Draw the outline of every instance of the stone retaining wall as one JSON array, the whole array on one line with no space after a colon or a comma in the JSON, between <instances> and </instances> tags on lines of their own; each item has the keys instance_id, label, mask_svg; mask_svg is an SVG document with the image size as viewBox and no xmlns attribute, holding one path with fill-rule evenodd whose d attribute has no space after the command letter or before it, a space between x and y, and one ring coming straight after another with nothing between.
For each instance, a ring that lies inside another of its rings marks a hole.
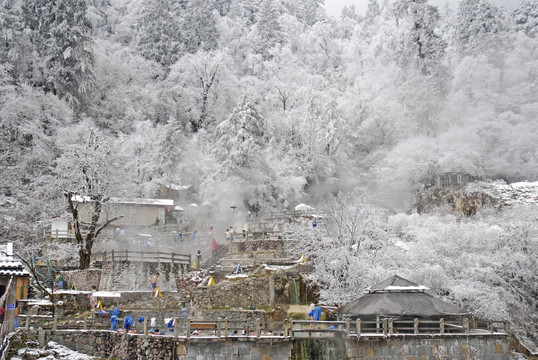
<instances>
[{"instance_id":1,"label":"stone retaining wall","mask_svg":"<svg viewBox=\"0 0 538 360\"><path fill-rule=\"evenodd\" d=\"M281 273L265 276L255 276L233 280L228 282L217 282L215 286L205 287L184 288L172 282L178 280L181 275L172 271L168 272L160 268L159 285L163 294L163 301L168 302L167 307L178 308L182 302L192 303L199 308L226 307L243 308L248 309L252 306L259 308L273 307L277 304L286 304L290 303L288 289L288 273ZM126 287L118 285L113 288L109 285L114 277L111 273L134 273L138 271L144 271L148 274L156 270L137 270L137 266L144 268L144 264L131 263L116 264L116 269L107 271L103 270L100 290L121 290ZM141 299L147 296L149 299L150 289L149 283L143 291L123 291L120 303L127 304ZM141 275L145 279L147 275ZM143 288L142 283L139 288Z\"/></svg>"},{"instance_id":2,"label":"stone retaining wall","mask_svg":"<svg viewBox=\"0 0 538 360\"><path fill-rule=\"evenodd\" d=\"M56 331L52 333L47 331L47 341L52 340L69 348L92 356L122 359L145 360L155 359L168 360L186 360L195 359L214 360L243 359L248 360L255 359L288 360L291 356L292 342L287 340L274 340L261 339L257 341L253 341L242 338L237 338L224 340L208 339L175 339L171 337L122 334L111 332L86 331L83 335L79 332L65 331Z\"/></svg>"},{"instance_id":3,"label":"stone retaining wall","mask_svg":"<svg viewBox=\"0 0 538 360\"><path fill-rule=\"evenodd\" d=\"M272 338L250 339L240 337L223 339L202 338L178 339L168 336L149 336L93 331L76 332L72 331L46 331L46 341L53 340L74 350L94 356L143 360L155 359L170 360L174 359L185 360L193 359L216 360L238 359L283 360L365 360L369 359L384 360L400 359L411 360L431 360L435 359L458 360L509 360L508 337L504 335L477 335L413 336L365 338L360 340L339 337L331 339L323 338L297 338L293 340Z\"/></svg>"},{"instance_id":4,"label":"stone retaining wall","mask_svg":"<svg viewBox=\"0 0 538 360\"><path fill-rule=\"evenodd\" d=\"M234 241L229 244L229 253L249 253L254 252L274 254L284 254L284 240L249 240L247 241Z\"/></svg>"},{"instance_id":5,"label":"stone retaining wall","mask_svg":"<svg viewBox=\"0 0 538 360\"><path fill-rule=\"evenodd\" d=\"M414 336L371 340L346 341L346 360L353 360L374 359L381 360L391 360L396 358L410 360L448 359L453 360L507 360L511 358L508 347L508 337L503 335L486 335L482 336L448 335L443 337L439 336L428 337L424 336L418 337Z\"/></svg>"},{"instance_id":6,"label":"stone retaining wall","mask_svg":"<svg viewBox=\"0 0 538 360\"><path fill-rule=\"evenodd\" d=\"M168 291L176 291L178 281L181 276L183 269L181 264L139 262L121 261L115 262L107 262L103 264L99 286L99 290L115 291L130 290L145 290L149 293L151 290L151 278L157 272L161 273L158 279L158 285L163 292Z\"/></svg>"}]
</instances>

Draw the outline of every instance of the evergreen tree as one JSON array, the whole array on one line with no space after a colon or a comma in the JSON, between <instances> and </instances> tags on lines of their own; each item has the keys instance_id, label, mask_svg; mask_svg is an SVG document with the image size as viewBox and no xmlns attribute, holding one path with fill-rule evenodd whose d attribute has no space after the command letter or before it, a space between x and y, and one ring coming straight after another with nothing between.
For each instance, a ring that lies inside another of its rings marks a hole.
<instances>
[{"instance_id":1,"label":"evergreen tree","mask_svg":"<svg viewBox=\"0 0 538 360\"><path fill-rule=\"evenodd\" d=\"M185 11L182 12L182 28L183 40L186 51L190 53L195 53L199 50L212 50L217 48L218 34L215 20L213 16L214 4L209 0L191 0L187 5Z\"/></svg>"},{"instance_id":2,"label":"evergreen tree","mask_svg":"<svg viewBox=\"0 0 538 360\"><path fill-rule=\"evenodd\" d=\"M260 10L260 7L263 0L232 0L230 8L229 16L236 21L240 19L248 26L255 24L257 20L257 14Z\"/></svg>"},{"instance_id":3,"label":"evergreen tree","mask_svg":"<svg viewBox=\"0 0 538 360\"><path fill-rule=\"evenodd\" d=\"M523 31L528 37L535 38L538 34L538 2L533 2L525 1L520 3L518 7L516 7L512 13L510 18L510 22L515 31Z\"/></svg>"},{"instance_id":4,"label":"evergreen tree","mask_svg":"<svg viewBox=\"0 0 538 360\"><path fill-rule=\"evenodd\" d=\"M143 0L142 7L138 19L138 26L139 38L137 46L138 52L145 58L156 62L164 67L168 67L177 61L184 52L184 47L182 43L184 38L179 25L178 18L179 7L177 3L171 0Z\"/></svg>"},{"instance_id":5,"label":"evergreen tree","mask_svg":"<svg viewBox=\"0 0 538 360\"><path fill-rule=\"evenodd\" d=\"M478 55L485 54L492 58L497 57L502 47L503 40L502 35L504 27L502 15L500 10L486 0L464 0L460 2L455 27L455 35L456 47L461 55Z\"/></svg>"},{"instance_id":6,"label":"evergreen tree","mask_svg":"<svg viewBox=\"0 0 538 360\"><path fill-rule=\"evenodd\" d=\"M440 16L436 7L427 4L427 0L400 0L395 3L395 15L397 24L404 27L402 35L399 40L399 65L404 68L413 67L419 70L422 75L430 75L436 71L441 65L444 55L446 47L446 43L438 33Z\"/></svg>"},{"instance_id":7,"label":"evergreen tree","mask_svg":"<svg viewBox=\"0 0 538 360\"><path fill-rule=\"evenodd\" d=\"M93 85L93 68L94 64L93 41L90 37L90 25L86 17L87 6L85 0L58 0L53 2L46 0L23 0L23 13L26 27L32 34L33 48L37 53L41 62L39 69L34 69L32 81L44 89L58 95L80 109L85 106L84 99Z\"/></svg>"},{"instance_id":8,"label":"evergreen tree","mask_svg":"<svg viewBox=\"0 0 538 360\"><path fill-rule=\"evenodd\" d=\"M255 34L256 42L254 48L255 52L262 55L265 60L271 58L271 50L276 46L284 43L285 39L279 20L280 12L279 2L272 0L264 0L261 5L260 11L257 15L257 21L255 29Z\"/></svg>"}]
</instances>

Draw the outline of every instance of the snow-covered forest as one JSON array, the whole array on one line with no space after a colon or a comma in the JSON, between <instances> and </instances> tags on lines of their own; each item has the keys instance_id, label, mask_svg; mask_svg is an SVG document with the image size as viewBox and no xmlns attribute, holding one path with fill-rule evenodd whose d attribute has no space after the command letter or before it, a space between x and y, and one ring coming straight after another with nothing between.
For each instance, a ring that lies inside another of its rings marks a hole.
<instances>
[{"instance_id":1,"label":"snow-covered forest","mask_svg":"<svg viewBox=\"0 0 538 360\"><path fill-rule=\"evenodd\" d=\"M281 210L305 201L332 215L334 228L316 232L298 229L298 237L311 245L306 252L326 254L311 279L321 284L321 295L328 303L349 300L350 288L362 289L395 271L484 316L505 317L527 326L529 336L536 332L537 300L538 209L536 204L486 211L458 221L453 213L412 214L414 195L434 173L459 172L510 182L538 180L538 2L524 0L512 10L501 9L483 0L462 0L456 10L435 8L425 0L370 0L366 14L357 14L353 7L346 7L339 18L327 17L320 0L0 0L0 214L2 239L31 244L50 223L51 217L65 214L65 194L106 197L158 197L159 185L191 185L202 203L207 201L215 211L229 211L230 204L259 204L263 210Z\"/></svg>"}]
</instances>

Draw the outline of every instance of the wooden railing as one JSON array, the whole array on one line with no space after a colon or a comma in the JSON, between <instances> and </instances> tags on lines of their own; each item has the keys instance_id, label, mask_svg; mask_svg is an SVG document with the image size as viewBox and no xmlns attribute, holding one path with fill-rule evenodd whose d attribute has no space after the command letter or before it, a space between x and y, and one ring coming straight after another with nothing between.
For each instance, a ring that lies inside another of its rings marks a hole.
<instances>
[{"instance_id":1,"label":"wooden railing","mask_svg":"<svg viewBox=\"0 0 538 360\"><path fill-rule=\"evenodd\" d=\"M435 335L442 335L451 336L457 334L467 336L494 334L499 335L508 335L507 321L472 321L466 318L460 321L428 320L421 320L403 321L388 319L382 319L378 321L318 321L285 319L278 322L268 322L258 318L251 321L238 321L226 319L220 319L216 321L207 321L183 320L175 318L175 325L172 329L165 326L159 326L161 335L171 335L175 337L189 338L198 336L224 338L239 336L254 339L262 337L294 338L308 336L313 333L318 337L326 337L343 336L359 338L380 336L385 337ZM110 323L107 318L98 318L59 322L56 317L40 315L32 316L22 315L19 326L29 330L39 328L57 330L110 330ZM137 324L131 329L131 333L149 335L150 331L146 318L142 324ZM118 329L123 328L124 318L118 318Z\"/></svg>"},{"instance_id":2,"label":"wooden railing","mask_svg":"<svg viewBox=\"0 0 538 360\"><path fill-rule=\"evenodd\" d=\"M160 263L184 264L191 265L191 254L182 254L153 251L140 251L118 250L113 250L108 252L100 252L92 253L92 262L98 261L102 262L113 261L149 262Z\"/></svg>"}]
</instances>

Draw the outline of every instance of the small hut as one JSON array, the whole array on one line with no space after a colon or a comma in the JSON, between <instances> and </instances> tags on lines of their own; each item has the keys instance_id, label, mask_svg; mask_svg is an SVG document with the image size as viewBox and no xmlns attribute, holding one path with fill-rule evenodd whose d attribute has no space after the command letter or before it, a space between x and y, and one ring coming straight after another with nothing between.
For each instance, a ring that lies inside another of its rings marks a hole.
<instances>
[{"instance_id":1,"label":"small hut","mask_svg":"<svg viewBox=\"0 0 538 360\"><path fill-rule=\"evenodd\" d=\"M368 288L368 292L359 298L344 305L338 308L335 312L339 318L367 321L378 320L388 318L400 320L412 320L416 318L430 320L448 319L453 320L460 320L469 315L469 312L435 297L427 293L428 288L417 284L396 275L395 275L383 281Z\"/></svg>"},{"instance_id":2,"label":"small hut","mask_svg":"<svg viewBox=\"0 0 538 360\"><path fill-rule=\"evenodd\" d=\"M29 278L30 274L24 267L22 263L14 258L13 253L13 243L0 244L0 306L6 310L5 315L1 317L2 322L7 324L7 329L11 331L14 327L14 320L17 315L16 305L18 300L25 299L28 297Z\"/></svg>"}]
</instances>

